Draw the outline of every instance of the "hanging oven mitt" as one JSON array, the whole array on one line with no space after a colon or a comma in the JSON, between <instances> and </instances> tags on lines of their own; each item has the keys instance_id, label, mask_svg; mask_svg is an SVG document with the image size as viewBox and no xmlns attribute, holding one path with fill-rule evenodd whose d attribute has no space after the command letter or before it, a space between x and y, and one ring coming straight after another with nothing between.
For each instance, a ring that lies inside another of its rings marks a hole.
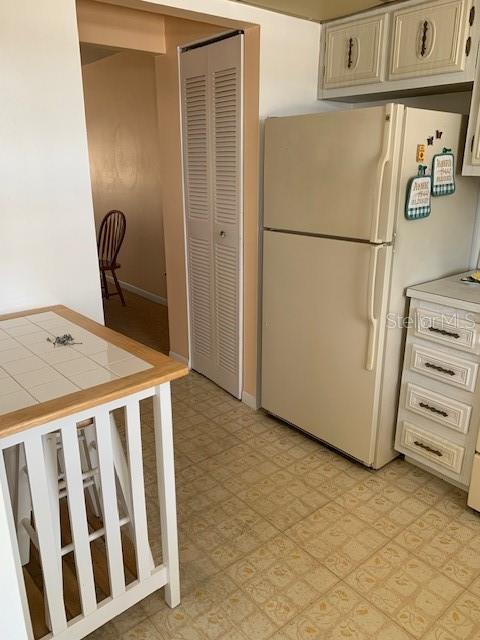
<instances>
[{"instance_id":1,"label":"hanging oven mitt","mask_svg":"<svg viewBox=\"0 0 480 640\"><path fill-rule=\"evenodd\" d=\"M419 164L417 176L412 177L408 182L405 206L405 217L409 220L414 220L424 218L429 216L431 212L431 176L426 174L427 166Z\"/></svg>"}]
</instances>

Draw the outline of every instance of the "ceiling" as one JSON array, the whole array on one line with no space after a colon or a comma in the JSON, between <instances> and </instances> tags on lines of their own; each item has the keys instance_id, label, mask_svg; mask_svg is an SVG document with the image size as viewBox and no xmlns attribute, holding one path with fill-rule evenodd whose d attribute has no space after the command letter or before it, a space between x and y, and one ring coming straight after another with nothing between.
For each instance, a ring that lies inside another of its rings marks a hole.
<instances>
[{"instance_id":1,"label":"ceiling","mask_svg":"<svg viewBox=\"0 0 480 640\"><path fill-rule=\"evenodd\" d=\"M296 16L316 21L328 20L351 14L373 7L381 5L393 0L233 0L235 1L268 9L278 12Z\"/></svg>"}]
</instances>

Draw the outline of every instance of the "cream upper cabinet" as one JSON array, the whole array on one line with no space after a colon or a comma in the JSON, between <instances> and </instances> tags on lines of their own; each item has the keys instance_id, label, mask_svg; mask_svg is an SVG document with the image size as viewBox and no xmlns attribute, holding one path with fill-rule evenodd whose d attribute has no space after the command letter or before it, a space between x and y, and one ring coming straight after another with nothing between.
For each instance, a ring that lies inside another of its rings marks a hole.
<instances>
[{"instance_id":1,"label":"cream upper cabinet","mask_svg":"<svg viewBox=\"0 0 480 640\"><path fill-rule=\"evenodd\" d=\"M462 175L480 176L480 73L478 72L474 83L467 131L464 157L463 162Z\"/></svg>"},{"instance_id":2,"label":"cream upper cabinet","mask_svg":"<svg viewBox=\"0 0 480 640\"><path fill-rule=\"evenodd\" d=\"M375 15L338 24L326 25L325 38L324 79L323 84L324 88L336 88L361 84L377 83L381 81L384 74L385 48L388 15Z\"/></svg>"},{"instance_id":3,"label":"cream upper cabinet","mask_svg":"<svg viewBox=\"0 0 480 640\"><path fill-rule=\"evenodd\" d=\"M463 71L465 68L467 53L472 42L468 40L470 0L435 0L393 11L392 19L392 46L389 77L392 80Z\"/></svg>"},{"instance_id":4,"label":"cream upper cabinet","mask_svg":"<svg viewBox=\"0 0 480 640\"><path fill-rule=\"evenodd\" d=\"M319 99L353 99L364 101L369 95L382 94L389 97L419 90L423 93L428 89L433 93L438 93L438 89L448 86L450 91L462 91L476 79L477 51L480 38L480 22L475 15L480 0L406 0L400 3L386 3L354 17L336 20L322 25L319 74Z\"/></svg>"}]
</instances>

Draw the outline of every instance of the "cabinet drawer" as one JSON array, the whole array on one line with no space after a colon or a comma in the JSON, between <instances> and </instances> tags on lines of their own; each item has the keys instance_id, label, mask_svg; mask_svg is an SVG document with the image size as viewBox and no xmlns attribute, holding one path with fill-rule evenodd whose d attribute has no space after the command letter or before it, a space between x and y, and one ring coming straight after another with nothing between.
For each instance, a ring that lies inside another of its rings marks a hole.
<instances>
[{"instance_id":1,"label":"cabinet drawer","mask_svg":"<svg viewBox=\"0 0 480 640\"><path fill-rule=\"evenodd\" d=\"M407 383L405 401L405 408L416 413L461 433L466 434L468 431L472 407L458 401L417 385L411 383Z\"/></svg>"},{"instance_id":2,"label":"cabinet drawer","mask_svg":"<svg viewBox=\"0 0 480 640\"><path fill-rule=\"evenodd\" d=\"M470 361L454 357L448 354L435 349L431 349L414 344L411 345L411 353L410 368L415 371L434 379L440 380L445 383L471 392L474 390L477 378L478 364Z\"/></svg>"},{"instance_id":3,"label":"cabinet drawer","mask_svg":"<svg viewBox=\"0 0 480 640\"><path fill-rule=\"evenodd\" d=\"M468 35L468 18L467 13L470 4L469 0L435 0L403 9L399 9L393 13L393 39L389 79L396 79L463 71L465 67L466 55L466 39Z\"/></svg>"},{"instance_id":4,"label":"cabinet drawer","mask_svg":"<svg viewBox=\"0 0 480 640\"><path fill-rule=\"evenodd\" d=\"M465 451L464 447L438 437L414 425L407 422L403 422L401 427L400 448L402 452L424 463L433 463L450 471L456 474L460 474L462 467Z\"/></svg>"},{"instance_id":5,"label":"cabinet drawer","mask_svg":"<svg viewBox=\"0 0 480 640\"><path fill-rule=\"evenodd\" d=\"M359 20L354 20L339 25L325 26L325 68L323 85L325 89L336 88L358 84L367 84L381 81L387 15L378 15Z\"/></svg>"},{"instance_id":6,"label":"cabinet drawer","mask_svg":"<svg viewBox=\"0 0 480 640\"><path fill-rule=\"evenodd\" d=\"M415 335L456 348L478 354L480 350L479 334L478 327L473 320L471 322L457 317L454 310L450 313L445 312L441 313L429 309L417 308L415 312Z\"/></svg>"}]
</instances>

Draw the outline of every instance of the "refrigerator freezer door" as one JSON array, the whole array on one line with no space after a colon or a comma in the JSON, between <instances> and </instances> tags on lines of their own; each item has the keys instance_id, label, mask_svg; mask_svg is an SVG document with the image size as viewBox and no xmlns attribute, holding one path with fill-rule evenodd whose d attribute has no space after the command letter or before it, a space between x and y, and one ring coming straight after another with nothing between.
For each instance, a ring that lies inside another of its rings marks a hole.
<instances>
[{"instance_id":1,"label":"refrigerator freezer door","mask_svg":"<svg viewBox=\"0 0 480 640\"><path fill-rule=\"evenodd\" d=\"M265 227L321 235L366 240L370 242L390 242L393 234L394 196L393 181L399 156L399 139L401 133L403 106L389 104L379 107L267 119L266 123L265 144Z\"/></svg>"},{"instance_id":2,"label":"refrigerator freezer door","mask_svg":"<svg viewBox=\"0 0 480 640\"><path fill-rule=\"evenodd\" d=\"M264 234L264 270L262 364L262 407L368 465L373 463L381 362L378 356L382 348L385 311L384 305L392 248L387 246L268 231Z\"/></svg>"}]
</instances>

